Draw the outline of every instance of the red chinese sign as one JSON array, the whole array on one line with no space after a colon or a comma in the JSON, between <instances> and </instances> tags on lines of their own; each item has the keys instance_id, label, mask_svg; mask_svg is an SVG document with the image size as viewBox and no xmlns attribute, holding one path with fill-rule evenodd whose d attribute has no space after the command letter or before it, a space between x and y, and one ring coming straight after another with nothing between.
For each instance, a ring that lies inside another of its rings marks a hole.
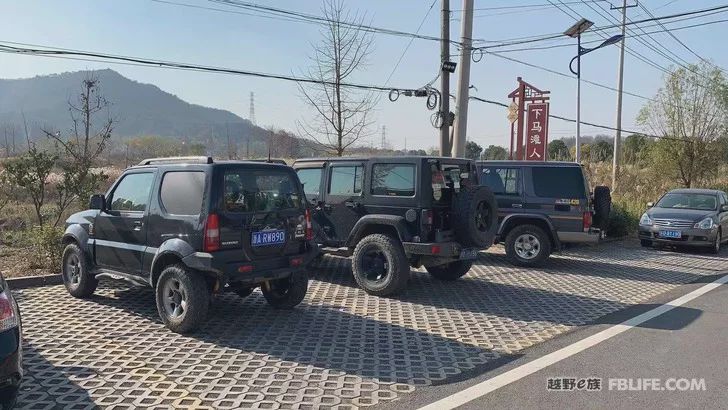
<instances>
[{"instance_id":1,"label":"red chinese sign","mask_svg":"<svg viewBox=\"0 0 728 410\"><path fill-rule=\"evenodd\" d=\"M526 137L526 160L537 161L545 161L547 152L548 136L549 103L532 103L527 106Z\"/></svg>"}]
</instances>

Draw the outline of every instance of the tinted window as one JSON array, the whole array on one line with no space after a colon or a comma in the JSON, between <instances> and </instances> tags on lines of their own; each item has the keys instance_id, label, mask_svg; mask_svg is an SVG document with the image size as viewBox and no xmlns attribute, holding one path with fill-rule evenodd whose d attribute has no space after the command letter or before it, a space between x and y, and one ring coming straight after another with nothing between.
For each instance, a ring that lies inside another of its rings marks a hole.
<instances>
[{"instance_id":1,"label":"tinted window","mask_svg":"<svg viewBox=\"0 0 728 410\"><path fill-rule=\"evenodd\" d=\"M320 195L320 188L321 180L322 168L305 168L297 170L298 176L300 180L303 185L305 194L309 199L317 197Z\"/></svg>"},{"instance_id":2,"label":"tinted window","mask_svg":"<svg viewBox=\"0 0 728 410\"><path fill-rule=\"evenodd\" d=\"M230 212L267 212L302 207L302 200L294 174L284 171L268 169L247 169L227 170L224 176L224 197L225 209Z\"/></svg>"},{"instance_id":3,"label":"tinted window","mask_svg":"<svg viewBox=\"0 0 728 410\"><path fill-rule=\"evenodd\" d=\"M363 166L337 166L331 168L331 178L329 186L329 193L333 195L360 195L362 191L362 182Z\"/></svg>"},{"instance_id":4,"label":"tinted window","mask_svg":"<svg viewBox=\"0 0 728 410\"><path fill-rule=\"evenodd\" d=\"M710 210L715 210L717 207L717 196L710 194L675 193L667 193L659 200L655 207L660 208L685 209Z\"/></svg>"},{"instance_id":5,"label":"tinted window","mask_svg":"<svg viewBox=\"0 0 728 410\"><path fill-rule=\"evenodd\" d=\"M372 170L371 191L373 195L396 196L414 196L415 192L415 169L414 165L400 164L374 164Z\"/></svg>"},{"instance_id":6,"label":"tinted window","mask_svg":"<svg viewBox=\"0 0 728 410\"><path fill-rule=\"evenodd\" d=\"M533 167L532 171L534 190L537 197L566 199L579 198L586 198L586 190L584 178L580 167Z\"/></svg>"},{"instance_id":7,"label":"tinted window","mask_svg":"<svg viewBox=\"0 0 728 410\"><path fill-rule=\"evenodd\" d=\"M519 187L520 169L516 168L483 168L482 174L480 179L481 183L489 187L495 194L508 195L519 195Z\"/></svg>"},{"instance_id":8,"label":"tinted window","mask_svg":"<svg viewBox=\"0 0 728 410\"><path fill-rule=\"evenodd\" d=\"M137 173L125 175L111 194L110 209L120 211L145 211L149 201L149 196L154 178L154 173Z\"/></svg>"},{"instance_id":9,"label":"tinted window","mask_svg":"<svg viewBox=\"0 0 728 410\"><path fill-rule=\"evenodd\" d=\"M178 215L197 215L201 212L205 182L205 174L202 172L175 172L165 172L161 186L160 199L163 206L167 213Z\"/></svg>"}]
</instances>

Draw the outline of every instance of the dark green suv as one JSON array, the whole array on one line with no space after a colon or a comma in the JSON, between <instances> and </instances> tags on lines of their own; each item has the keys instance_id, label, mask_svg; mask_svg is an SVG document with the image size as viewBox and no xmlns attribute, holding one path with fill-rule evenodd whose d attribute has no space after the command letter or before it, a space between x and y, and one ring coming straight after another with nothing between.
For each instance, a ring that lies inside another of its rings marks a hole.
<instances>
[{"instance_id":1,"label":"dark green suv","mask_svg":"<svg viewBox=\"0 0 728 410\"><path fill-rule=\"evenodd\" d=\"M598 186L591 192L588 179L580 164L567 162L500 161L480 161L477 166L481 185L488 186L495 194L498 204L499 226L495 240L504 244L507 256L512 263L523 266L539 265L547 259L552 252L560 250L565 243L597 243L604 234L611 207L611 199L609 187Z\"/></svg>"}]
</instances>

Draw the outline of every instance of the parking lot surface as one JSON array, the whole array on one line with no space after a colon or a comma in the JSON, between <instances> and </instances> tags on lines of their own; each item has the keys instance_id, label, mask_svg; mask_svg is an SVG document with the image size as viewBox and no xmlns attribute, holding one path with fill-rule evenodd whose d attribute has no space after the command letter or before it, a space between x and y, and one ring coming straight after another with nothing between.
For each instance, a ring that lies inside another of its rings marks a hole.
<instances>
[{"instance_id":1,"label":"parking lot surface","mask_svg":"<svg viewBox=\"0 0 728 410\"><path fill-rule=\"evenodd\" d=\"M543 269L523 269L508 264L500 246L482 254L470 273L457 282L438 282L422 271L414 271L407 292L394 298L371 297L355 286L348 259L326 256L314 270L305 302L292 312L270 309L258 291L244 300L232 293L215 299L208 324L189 337L172 333L158 319L152 290L106 281L89 301L71 298L61 285L16 291L23 317L26 374L19 402L19 408L92 408L183 407L246 408L355 408L387 403L430 386L462 380L482 373L487 366L520 354L526 348L545 341L602 316L645 301L685 283L728 270L727 256L642 249L633 241L606 243L597 247L573 249L552 257Z\"/></svg>"}]
</instances>

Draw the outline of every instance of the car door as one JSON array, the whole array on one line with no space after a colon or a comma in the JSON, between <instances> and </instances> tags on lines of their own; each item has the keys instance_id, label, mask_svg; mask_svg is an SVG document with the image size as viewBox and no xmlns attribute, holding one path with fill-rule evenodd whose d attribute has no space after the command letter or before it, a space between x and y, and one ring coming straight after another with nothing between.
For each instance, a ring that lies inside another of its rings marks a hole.
<instances>
[{"instance_id":1,"label":"car door","mask_svg":"<svg viewBox=\"0 0 728 410\"><path fill-rule=\"evenodd\" d=\"M532 166L524 170L531 173L525 176L525 189L528 195L523 207L534 212L549 215L556 231L573 232L579 232L583 230L583 215L581 210L588 201L588 194L585 179L581 168L577 166Z\"/></svg>"},{"instance_id":2,"label":"car door","mask_svg":"<svg viewBox=\"0 0 728 410\"><path fill-rule=\"evenodd\" d=\"M314 241L318 243L324 243L327 239L323 228L328 222L321 205L324 199L325 193L324 185L325 177L324 170L326 169L324 163L304 163L300 168L296 168L299 179L303 185L305 195L310 209L312 213L312 220L314 235Z\"/></svg>"},{"instance_id":3,"label":"car door","mask_svg":"<svg viewBox=\"0 0 728 410\"><path fill-rule=\"evenodd\" d=\"M321 215L320 219L323 223L322 230L326 238L325 243L331 246L342 246L348 238L353 227L365 212L362 202L365 166L362 162L338 162L329 164L327 171L326 193L321 204Z\"/></svg>"},{"instance_id":4,"label":"car door","mask_svg":"<svg viewBox=\"0 0 728 410\"><path fill-rule=\"evenodd\" d=\"M521 169L517 167L497 166L487 166L482 168L481 174L479 178L481 185L486 185L492 190L496 198L498 205L499 224L506 215L523 212Z\"/></svg>"},{"instance_id":5,"label":"car door","mask_svg":"<svg viewBox=\"0 0 728 410\"><path fill-rule=\"evenodd\" d=\"M96 264L101 267L133 274L141 274L143 258L146 247L146 223L151 193L155 178L155 170L144 169L125 173L106 196L106 209L102 210L95 219L94 226Z\"/></svg>"}]
</instances>

